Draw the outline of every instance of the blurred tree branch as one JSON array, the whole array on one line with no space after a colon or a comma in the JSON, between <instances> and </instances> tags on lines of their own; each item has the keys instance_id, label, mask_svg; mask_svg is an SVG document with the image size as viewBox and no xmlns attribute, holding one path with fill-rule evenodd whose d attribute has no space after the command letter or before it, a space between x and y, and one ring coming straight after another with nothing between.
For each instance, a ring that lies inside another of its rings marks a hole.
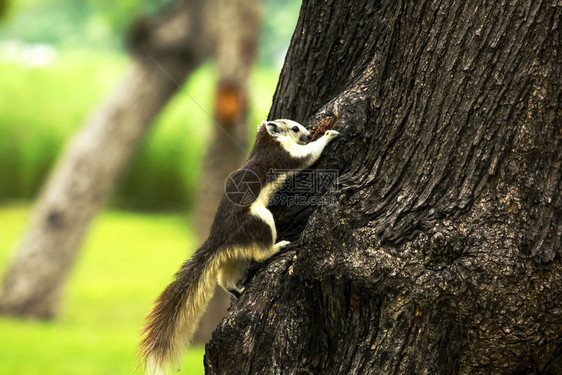
<instances>
[{"instance_id":1,"label":"blurred tree branch","mask_svg":"<svg viewBox=\"0 0 562 375\"><path fill-rule=\"evenodd\" d=\"M10 5L10 4L8 0L0 0L0 20L4 19L7 16Z\"/></svg>"},{"instance_id":2,"label":"blurred tree branch","mask_svg":"<svg viewBox=\"0 0 562 375\"><path fill-rule=\"evenodd\" d=\"M203 240L207 237L219 202L224 192L224 183L230 173L241 166L246 157L247 141L248 84L252 65L255 58L259 35L261 12L259 0L230 0L215 2L211 12L213 19L208 21L214 40L218 79L215 95L214 125L212 137L203 166L196 210L196 223L198 232ZM219 321L224 315L230 303L230 295L218 287L207 309L194 336L194 342L207 342ZM230 137L235 137L235 143Z\"/></svg>"},{"instance_id":3,"label":"blurred tree branch","mask_svg":"<svg viewBox=\"0 0 562 375\"><path fill-rule=\"evenodd\" d=\"M132 66L116 89L86 121L68 145L35 207L31 221L17 249L16 257L6 273L0 294L0 313L13 315L42 318L49 318L56 315L62 289L90 222L106 200L117 178L154 119L188 75L204 61L209 54L211 45L208 32L201 16L210 2L202 0L191 0L176 3L154 16L142 19L134 25L129 42L133 57Z\"/></svg>"}]
</instances>

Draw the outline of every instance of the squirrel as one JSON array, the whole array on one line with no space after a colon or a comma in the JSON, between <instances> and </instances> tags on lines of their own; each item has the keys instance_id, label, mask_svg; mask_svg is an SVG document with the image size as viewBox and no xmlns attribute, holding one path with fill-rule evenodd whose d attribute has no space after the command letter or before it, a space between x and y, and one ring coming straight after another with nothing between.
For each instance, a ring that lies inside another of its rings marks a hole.
<instances>
[{"instance_id":1,"label":"squirrel","mask_svg":"<svg viewBox=\"0 0 562 375\"><path fill-rule=\"evenodd\" d=\"M317 161L327 144L339 135L337 131L329 130L316 141L309 142L310 132L298 122L282 119L273 121L263 121L258 127L255 144L245 164L231 175L225 186L225 194L221 200L207 239L181 267L175 276L175 280L169 284L156 300L154 308L148 316L139 350L139 357L147 374L164 374L169 364L178 360L188 345L217 284L238 298L244 290L236 286L242 275L244 261L248 259L263 261L288 245L289 241L276 241L277 234L273 216L267 207L269 199L290 175L310 166ZM272 170L280 173L271 174Z\"/></svg>"}]
</instances>

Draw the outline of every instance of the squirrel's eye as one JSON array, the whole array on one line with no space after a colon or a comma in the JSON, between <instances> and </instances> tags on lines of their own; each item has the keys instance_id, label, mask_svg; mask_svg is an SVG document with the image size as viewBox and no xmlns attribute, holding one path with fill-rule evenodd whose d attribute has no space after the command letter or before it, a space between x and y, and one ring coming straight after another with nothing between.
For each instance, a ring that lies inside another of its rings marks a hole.
<instances>
[{"instance_id":1,"label":"squirrel's eye","mask_svg":"<svg viewBox=\"0 0 562 375\"><path fill-rule=\"evenodd\" d=\"M299 130L300 129L296 126L295 125L292 129L293 132L297 133Z\"/></svg>"}]
</instances>

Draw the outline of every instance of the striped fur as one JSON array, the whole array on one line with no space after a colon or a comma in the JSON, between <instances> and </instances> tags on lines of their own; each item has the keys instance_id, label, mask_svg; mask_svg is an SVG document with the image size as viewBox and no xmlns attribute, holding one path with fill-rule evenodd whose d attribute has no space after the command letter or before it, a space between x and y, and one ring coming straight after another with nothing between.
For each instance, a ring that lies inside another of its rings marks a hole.
<instances>
[{"instance_id":1,"label":"striped fur","mask_svg":"<svg viewBox=\"0 0 562 375\"><path fill-rule=\"evenodd\" d=\"M267 207L269 199L289 176L300 169L308 167L318 159L324 148L338 133L330 130L318 140L308 143L309 132L301 125L288 119L262 123L259 127L255 144L246 163L238 170L231 174L230 181L225 188L225 194L220 203L207 240L177 272L174 280L159 296L152 311L148 316L139 350L139 357L147 374L165 374L169 364L178 364L179 359L191 340L201 317L214 292L217 283L237 297L244 291L236 287L245 259L265 260L290 243L286 241L276 242L276 229L273 216ZM250 202L234 202L226 195L240 191L241 186L246 186L254 199ZM259 179L259 184L246 182L248 170ZM272 177L270 170L286 171Z\"/></svg>"}]
</instances>

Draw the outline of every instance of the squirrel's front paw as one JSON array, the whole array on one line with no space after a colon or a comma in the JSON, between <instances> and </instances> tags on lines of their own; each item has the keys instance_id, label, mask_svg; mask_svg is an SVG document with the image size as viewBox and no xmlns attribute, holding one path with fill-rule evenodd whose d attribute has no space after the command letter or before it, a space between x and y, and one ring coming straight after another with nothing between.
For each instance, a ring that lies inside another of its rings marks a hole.
<instances>
[{"instance_id":1,"label":"squirrel's front paw","mask_svg":"<svg viewBox=\"0 0 562 375\"><path fill-rule=\"evenodd\" d=\"M288 246L291 242L289 241L284 241L286 240L282 241L281 241L275 244L275 246L277 249L281 249Z\"/></svg>"},{"instance_id":2,"label":"squirrel's front paw","mask_svg":"<svg viewBox=\"0 0 562 375\"><path fill-rule=\"evenodd\" d=\"M323 134L329 138L336 138L340 133L334 130L328 130Z\"/></svg>"}]
</instances>

